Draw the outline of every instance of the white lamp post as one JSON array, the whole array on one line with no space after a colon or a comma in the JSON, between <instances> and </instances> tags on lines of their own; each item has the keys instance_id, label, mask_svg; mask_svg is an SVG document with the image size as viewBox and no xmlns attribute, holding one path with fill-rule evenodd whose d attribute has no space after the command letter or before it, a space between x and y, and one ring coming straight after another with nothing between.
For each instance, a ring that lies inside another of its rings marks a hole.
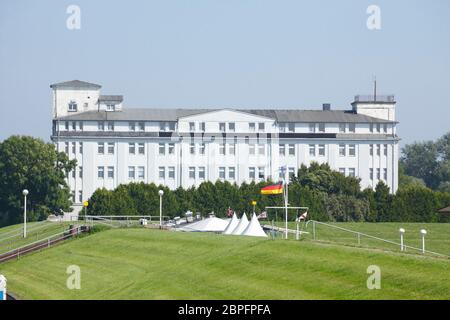
<instances>
[{"instance_id":1,"label":"white lamp post","mask_svg":"<svg viewBox=\"0 0 450 320\"><path fill-rule=\"evenodd\" d=\"M27 189L24 189L22 193L24 196L24 224L23 237L26 238L27 234L26 230L26 226L27 208L27 197L28 193L29 193Z\"/></svg>"},{"instance_id":2,"label":"white lamp post","mask_svg":"<svg viewBox=\"0 0 450 320\"><path fill-rule=\"evenodd\" d=\"M420 231L422 238L422 253L425 253L425 236L427 233L428 232L424 229L421 229Z\"/></svg>"},{"instance_id":3,"label":"white lamp post","mask_svg":"<svg viewBox=\"0 0 450 320\"><path fill-rule=\"evenodd\" d=\"M400 228L399 230L400 236L400 241L401 251L404 251L405 247L404 249L404 240L403 235L404 237L405 230L404 228Z\"/></svg>"},{"instance_id":4,"label":"white lamp post","mask_svg":"<svg viewBox=\"0 0 450 320\"><path fill-rule=\"evenodd\" d=\"M164 195L164 191L163 190L159 190L158 195L159 193L160 199L160 228L162 228L162 196Z\"/></svg>"}]
</instances>

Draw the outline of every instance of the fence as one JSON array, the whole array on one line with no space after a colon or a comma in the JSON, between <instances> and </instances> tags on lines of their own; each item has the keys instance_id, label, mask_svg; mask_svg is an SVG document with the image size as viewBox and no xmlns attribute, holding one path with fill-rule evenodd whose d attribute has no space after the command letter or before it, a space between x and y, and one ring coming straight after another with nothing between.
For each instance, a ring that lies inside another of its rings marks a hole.
<instances>
[{"instance_id":1,"label":"fence","mask_svg":"<svg viewBox=\"0 0 450 320\"><path fill-rule=\"evenodd\" d=\"M370 235L368 234L352 230L326 223L313 220L309 220L306 224L305 229L307 229L309 224L312 223L312 232L311 230L313 240L318 240L318 233L316 229L316 224L325 226L331 228L346 232L351 234L356 235L356 238L358 245L361 245L361 238L363 237L375 240L397 246L402 250L410 249L414 251L418 251L422 253L425 253L442 257L450 258L448 255L443 254L427 250L420 248L414 247L397 242Z\"/></svg>"},{"instance_id":2,"label":"fence","mask_svg":"<svg viewBox=\"0 0 450 320\"><path fill-rule=\"evenodd\" d=\"M160 216L153 216L149 215L141 216L129 215L115 216L111 215L107 216L106 215L102 216L97 216L87 215L85 216L81 216L80 218L85 220L86 224L94 225L96 223L107 226L115 228L124 227L129 227L138 224L140 219L147 219L151 223L152 221L159 224L160 220ZM162 216L163 221L168 220L170 216Z\"/></svg>"}]
</instances>

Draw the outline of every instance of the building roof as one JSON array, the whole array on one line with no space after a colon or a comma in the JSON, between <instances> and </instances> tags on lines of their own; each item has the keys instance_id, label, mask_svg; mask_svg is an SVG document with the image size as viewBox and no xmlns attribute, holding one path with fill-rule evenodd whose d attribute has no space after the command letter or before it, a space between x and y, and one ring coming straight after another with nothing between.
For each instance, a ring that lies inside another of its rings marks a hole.
<instances>
[{"instance_id":1,"label":"building roof","mask_svg":"<svg viewBox=\"0 0 450 320\"><path fill-rule=\"evenodd\" d=\"M75 89L82 88L89 88L100 89L101 87L101 85L96 84L78 80L71 80L73 81L69 81L52 84L51 83L50 88L77 88Z\"/></svg>"},{"instance_id":2,"label":"building roof","mask_svg":"<svg viewBox=\"0 0 450 320\"><path fill-rule=\"evenodd\" d=\"M109 102L122 102L123 100L123 95L100 95L98 100L100 101Z\"/></svg>"},{"instance_id":3,"label":"building roof","mask_svg":"<svg viewBox=\"0 0 450 320\"><path fill-rule=\"evenodd\" d=\"M393 121L386 120L355 113L347 110L304 110L294 109L290 110L274 109L235 109L238 111L266 117L274 119L279 122L315 122L338 123L392 123ZM220 108L214 109L193 109L171 108L125 108L120 111L89 111L70 115L58 118L60 120L92 120L97 121L106 120L129 121L127 120L158 121L176 121L180 118L213 111L220 110Z\"/></svg>"},{"instance_id":4,"label":"building roof","mask_svg":"<svg viewBox=\"0 0 450 320\"><path fill-rule=\"evenodd\" d=\"M446 213L450 214L450 206L448 206L439 210L437 211L440 213Z\"/></svg>"}]
</instances>

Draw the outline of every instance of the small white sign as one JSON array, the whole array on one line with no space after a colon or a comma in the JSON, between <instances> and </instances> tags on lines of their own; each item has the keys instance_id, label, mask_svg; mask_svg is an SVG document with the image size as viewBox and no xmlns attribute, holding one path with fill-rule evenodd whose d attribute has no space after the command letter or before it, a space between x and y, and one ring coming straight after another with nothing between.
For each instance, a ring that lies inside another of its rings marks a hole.
<instances>
[{"instance_id":1,"label":"small white sign","mask_svg":"<svg viewBox=\"0 0 450 320\"><path fill-rule=\"evenodd\" d=\"M6 288L7 282L6 277L0 274L0 301L2 300L6 300L7 295L6 292Z\"/></svg>"}]
</instances>

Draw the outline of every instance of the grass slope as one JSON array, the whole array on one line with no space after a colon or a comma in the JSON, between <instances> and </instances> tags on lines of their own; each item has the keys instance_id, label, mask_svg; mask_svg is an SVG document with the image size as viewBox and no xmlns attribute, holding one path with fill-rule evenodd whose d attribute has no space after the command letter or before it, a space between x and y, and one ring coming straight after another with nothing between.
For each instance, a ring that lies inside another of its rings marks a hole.
<instances>
[{"instance_id":1,"label":"grass slope","mask_svg":"<svg viewBox=\"0 0 450 320\"><path fill-rule=\"evenodd\" d=\"M450 290L450 262L446 260L317 243L254 238L194 233L184 233L142 229L112 229L78 239L44 251L26 256L17 261L11 261L0 265L0 273L7 277L9 291L24 299L448 299ZM70 290L66 288L66 268L70 265L81 266L81 290ZM368 275L366 271L369 265L378 265L381 269L381 290L367 290L366 283Z\"/></svg>"}]
</instances>

